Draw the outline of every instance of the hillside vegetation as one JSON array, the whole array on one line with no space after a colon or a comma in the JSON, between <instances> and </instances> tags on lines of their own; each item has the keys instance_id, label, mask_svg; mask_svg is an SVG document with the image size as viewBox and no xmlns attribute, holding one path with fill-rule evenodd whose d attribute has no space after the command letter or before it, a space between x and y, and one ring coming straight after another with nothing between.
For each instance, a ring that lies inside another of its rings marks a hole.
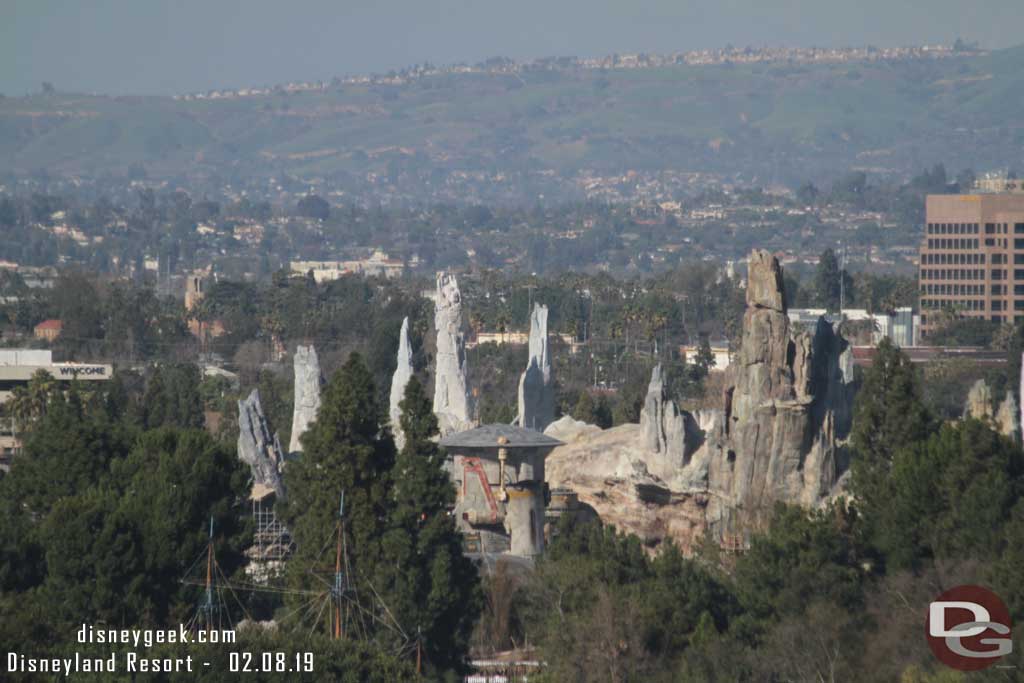
<instances>
[{"instance_id":1,"label":"hillside vegetation","mask_svg":"<svg viewBox=\"0 0 1024 683\"><path fill-rule=\"evenodd\" d=\"M423 78L401 85L335 85L322 90L225 99L176 99L168 97L112 97L54 93L0 99L0 172L66 174L122 173L139 164L150 177L201 176L258 178L286 171L295 176L364 179L371 173L394 177L405 173L440 184L451 172L466 171L512 174L550 170L565 178L586 170L598 173L663 169L734 174L746 180L793 183L854 168L903 175L944 159L980 170L1018 165L1024 136L1024 46L983 55L945 59L810 65L778 63L601 70L594 69L526 70L519 73L453 74Z\"/></svg>"}]
</instances>

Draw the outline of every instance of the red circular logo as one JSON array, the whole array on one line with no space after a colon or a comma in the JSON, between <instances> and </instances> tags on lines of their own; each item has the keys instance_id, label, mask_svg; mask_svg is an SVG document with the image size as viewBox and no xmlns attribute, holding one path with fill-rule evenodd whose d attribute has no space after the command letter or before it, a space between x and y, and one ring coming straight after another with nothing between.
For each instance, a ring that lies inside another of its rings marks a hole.
<instances>
[{"instance_id":1,"label":"red circular logo","mask_svg":"<svg viewBox=\"0 0 1024 683\"><path fill-rule=\"evenodd\" d=\"M936 658L947 666L962 671L974 671L987 668L1012 651L1011 629L1012 625L1008 609L1000 598L988 589L972 585L956 586L944 592L930 604L925 626L928 643Z\"/></svg>"}]
</instances>

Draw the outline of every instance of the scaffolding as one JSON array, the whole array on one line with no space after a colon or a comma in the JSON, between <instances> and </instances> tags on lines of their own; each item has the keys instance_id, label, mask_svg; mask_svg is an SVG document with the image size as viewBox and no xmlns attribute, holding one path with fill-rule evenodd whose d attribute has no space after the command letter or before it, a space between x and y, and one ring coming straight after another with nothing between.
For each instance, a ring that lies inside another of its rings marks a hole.
<instances>
[{"instance_id":1,"label":"scaffolding","mask_svg":"<svg viewBox=\"0 0 1024 683\"><path fill-rule=\"evenodd\" d=\"M252 579L260 583L265 583L280 573L286 560L295 548L288 528L278 520L274 511L276 495L272 488L255 484L251 494L251 512L254 528L252 546L246 551L250 562L246 571Z\"/></svg>"}]
</instances>

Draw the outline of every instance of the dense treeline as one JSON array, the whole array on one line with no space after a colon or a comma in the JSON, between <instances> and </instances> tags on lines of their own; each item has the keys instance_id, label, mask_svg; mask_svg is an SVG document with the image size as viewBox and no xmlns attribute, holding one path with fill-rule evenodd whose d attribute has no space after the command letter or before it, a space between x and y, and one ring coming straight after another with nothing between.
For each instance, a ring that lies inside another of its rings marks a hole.
<instances>
[{"instance_id":1,"label":"dense treeline","mask_svg":"<svg viewBox=\"0 0 1024 683\"><path fill-rule=\"evenodd\" d=\"M143 395L131 395L119 378L102 389L87 392L76 385L65 391L41 375L16 399L36 408L27 418L24 447L7 476L0 476L0 502L5 521L0 530L0 634L9 650L33 657L56 656L74 649L74 635L83 622L114 628L171 628L238 623L243 618L276 621L274 628L242 630L240 647L315 653L315 674L306 680L410 680L418 651L425 676L439 680L462 669L480 600L476 567L462 556L460 537L447 510L455 498L434 438L438 426L420 381L410 380L403 406L404 449L397 453L369 368L354 353L328 384L318 417L304 437L305 454L284 471L289 498L280 501L280 513L291 528L297 547L284 580L272 579L269 594L248 592L252 583L243 572L246 550L253 542L248 500L250 475L232 451L195 426L196 411L165 401L199 395L196 368L171 367L150 379ZM343 524L346 548L345 645L327 641L326 609L332 572L337 524ZM207 610L202 599L209 539L216 550L216 605ZM169 657L206 652L226 670L225 654L199 648L168 647L155 651ZM339 501L344 493L344 518L339 522Z\"/></svg>"}]
</instances>

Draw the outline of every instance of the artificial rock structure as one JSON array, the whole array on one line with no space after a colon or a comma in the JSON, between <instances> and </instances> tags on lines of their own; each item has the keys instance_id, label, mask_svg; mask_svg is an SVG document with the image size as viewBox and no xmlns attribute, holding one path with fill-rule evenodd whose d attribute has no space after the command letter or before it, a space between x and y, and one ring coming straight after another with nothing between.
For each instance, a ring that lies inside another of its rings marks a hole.
<instances>
[{"instance_id":1,"label":"artificial rock structure","mask_svg":"<svg viewBox=\"0 0 1024 683\"><path fill-rule=\"evenodd\" d=\"M433 410L438 419L441 436L473 428L472 396L468 386L465 343L463 329L462 300L455 275L448 273L438 273L435 309L435 327L437 331L437 342Z\"/></svg>"},{"instance_id":2,"label":"artificial rock structure","mask_svg":"<svg viewBox=\"0 0 1024 683\"><path fill-rule=\"evenodd\" d=\"M400 449L404 446L405 439L401 427L401 403L404 398L406 387L414 372L412 350L409 338L409 320L406 316L403 321L400 333L399 348L397 355L397 366L392 378L390 393L389 410L390 421L396 446Z\"/></svg>"},{"instance_id":3,"label":"artificial rock structure","mask_svg":"<svg viewBox=\"0 0 1024 683\"><path fill-rule=\"evenodd\" d=\"M700 427L694 415L686 411L680 411L668 397L664 380L662 367L659 363L654 369L640 417L640 428L644 447L652 456L645 458L647 468L651 473L665 481L671 481L684 471L695 452L704 443L704 432Z\"/></svg>"},{"instance_id":4,"label":"artificial rock structure","mask_svg":"<svg viewBox=\"0 0 1024 683\"><path fill-rule=\"evenodd\" d=\"M813 333L791 334L784 302L781 269L776 259L764 251L752 252L748 267L747 307L743 319L743 333L731 384L726 391L722 430L715 436L709 474L709 487L726 501L729 508L753 514L765 510L774 500L812 506L828 496L837 479L839 445L848 435L852 420L852 353L846 341L822 318Z\"/></svg>"},{"instance_id":5,"label":"artificial rock structure","mask_svg":"<svg viewBox=\"0 0 1024 683\"><path fill-rule=\"evenodd\" d=\"M531 316L529 340L529 356L526 370L521 374L518 392L518 413L517 424L522 427L542 432L552 422L554 415L554 391L551 359L549 354L548 319L548 307L535 303Z\"/></svg>"},{"instance_id":6,"label":"artificial rock structure","mask_svg":"<svg viewBox=\"0 0 1024 683\"><path fill-rule=\"evenodd\" d=\"M254 389L247 398L238 402L239 412L239 435L237 445L238 458L250 466L254 485L258 484L274 490L279 500L284 497L284 489L280 474L284 463L284 458L277 434L271 435L268 424L262 409L258 390Z\"/></svg>"},{"instance_id":7,"label":"artificial rock structure","mask_svg":"<svg viewBox=\"0 0 1024 683\"><path fill-rule=\"evenodd\" d=\"M661 369L654 370L639 425L625 425L596 433L578 430L569 437L560 421L552 424L546 433L567 442L548 458L548 482L551 487L570 487L606 521L654 543L668 536L687 549L708 530L719 539L743 539L770 511L775 500L815 507L831 497L846 466L844 445L852 423L852 353L846 341L822 318L813 332L791 333L785 308L781 269L776 259L764 251L754 251L749 258L747 300L741 343L727 373L722 409L692 413L680 410L667 398Z\"/></svg>"},{"instance_id":8,"label":"artificial rock structure","mask_svg":"<svg viewBox=\"0 0 1024 683\"><path fill-rule=\"evenodd\" d=\"M968 393L965 403L964 417L977 419L988 423L1003 435L1014 438L1020 433L1020 415L1015 398L1012 391L1008 391L1004 399L999 405L997 409L993 410L993 394L985 379L978 379L972 386Z\"/></svg>"},{"instance_id":9,"label":"artificial rock structure","mask_svg":"<svg viewBox=\"0 0 1024 683\"><path fill-rule=\"evenodd\" d=\"M302 447L300 439L307 429L309 424L315 420L320 406L320 396L323 383L323 378L316 350L312 345L308 346L298 345L293 358L294 372L294 398L293 417L289 448L290 453L301 452Z\"/></svg>"}]
</instances>

